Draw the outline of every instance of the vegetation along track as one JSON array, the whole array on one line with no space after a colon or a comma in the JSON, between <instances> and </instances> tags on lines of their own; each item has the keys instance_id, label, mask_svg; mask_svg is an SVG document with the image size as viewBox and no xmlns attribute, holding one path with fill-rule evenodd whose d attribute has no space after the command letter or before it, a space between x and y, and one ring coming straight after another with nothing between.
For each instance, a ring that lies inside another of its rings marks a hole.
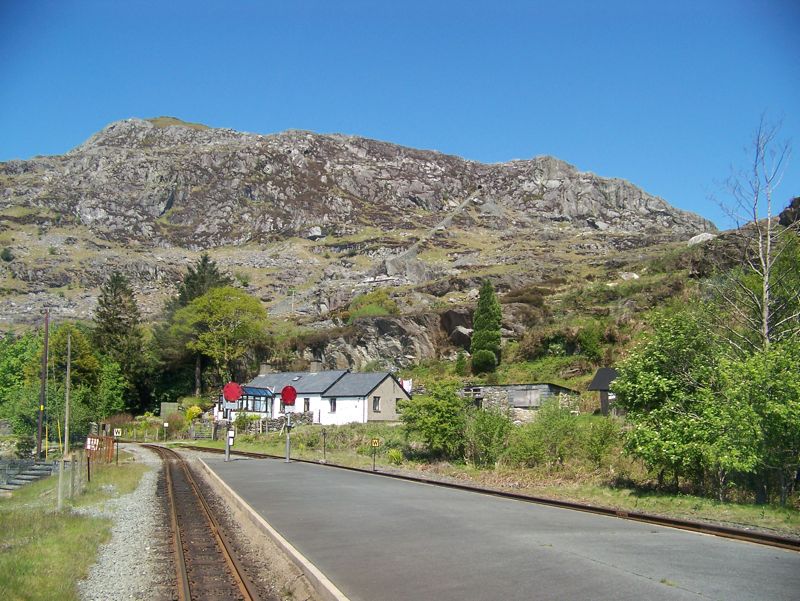
<instances>
[{"instance_id":1,"label":"vegetation along track","mask_svg":"<svg viewBox=\"0 0 800 601\"><path fill-rule=\"evenodd\" d=\"M233 552L230 542L222 531L199 487L194 479L186 462L178 453L163 447L152 445L143 445L159 454L165 463L166 488L168 497L176 567L178 596L179 601L220 601L235 600L256 601L259 596Z\"/></svg>"},{"instance_id":2,"label":"vegetation along track","mask_svg":"<svg viewBox=\"0 0 800 601\"><path fill-rule=\"evenodd\" d=\"M557 507L599 514L686 530L796 551L800 552L800 539L744 529L702 522L681 519L579 503L513 493L457 483L440 481L408 475L385 472L374 472L370 470L308 460L292 459L294 461L366 473L463 490ZM264 458L281 459L281 456L261 453L230 450L231 454L255 458ZM206 447L183 445L184 449L214 453L224 453L224 450Z\"/></svg>"}]
</instances>

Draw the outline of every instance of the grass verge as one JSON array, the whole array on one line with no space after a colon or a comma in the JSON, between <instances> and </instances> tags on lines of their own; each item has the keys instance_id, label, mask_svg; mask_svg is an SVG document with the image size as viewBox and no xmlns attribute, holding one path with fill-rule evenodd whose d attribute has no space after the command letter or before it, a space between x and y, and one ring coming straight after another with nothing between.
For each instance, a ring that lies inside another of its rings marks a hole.
<instances>
[{"instance_id":1,"label":"grass verge","mask_svg":"<svg viewBox=\"0 0 800 601\"><path fill-rule=\"evenodd\" d=\"M121 452L119 465L93 466L91 483L86 485L85 493L66 503L67 511L56 512L58 475L25 486L8 498L0 499L0 599L19 601L79 600L77 582L86 576L96 557L99 546L110 539L111 522L105 519L78 514L69 510L69 506L99 503L111 498L129 493L135 489L146 467L133 462Z\"/></svg>"}]
</instances>

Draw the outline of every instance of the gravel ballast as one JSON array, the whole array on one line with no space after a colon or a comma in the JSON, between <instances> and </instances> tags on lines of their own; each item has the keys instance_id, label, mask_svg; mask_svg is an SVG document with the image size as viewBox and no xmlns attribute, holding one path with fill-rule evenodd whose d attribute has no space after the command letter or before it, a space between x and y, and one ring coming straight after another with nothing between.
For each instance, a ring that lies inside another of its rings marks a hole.
<instances>
[{"instance_id":1,"label":"gravel ballast","mask_svg":"<svg viewBox=\"0 0 800 601\"><path fill-rule=\"evenodd\" d=\"M157 492L159 475L162 468L161 460L152 452L135 445L121 445L124 449L135 455L137 461L145 464L150 468L143 476L136 490L129 494L109 500L100 505L82 508L77 511L99 517L107 518L113 521L111 540L99 549L97 563L91 567L88 577L77 584L82 601L136 600L147 601L171 600L173 596L172 563L168 528L164 527L164 506Z\"/></svg>"}]
</instances>

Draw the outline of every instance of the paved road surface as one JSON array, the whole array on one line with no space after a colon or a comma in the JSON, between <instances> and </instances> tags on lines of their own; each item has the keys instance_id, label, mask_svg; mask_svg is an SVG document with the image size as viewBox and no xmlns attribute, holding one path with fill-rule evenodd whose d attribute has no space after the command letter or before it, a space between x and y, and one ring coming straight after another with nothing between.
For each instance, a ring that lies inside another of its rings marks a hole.
<instances>
[{"instance_id":1,"label":"paved road surface","mask_svg":"<svg viewBox=\"0 0 800 601\"><path fill-rule=\"evenodd\" d=\"M741 600L798 601L800 597L800 553L602 516L301 463L237 458L227 463L218 455L205 459L210 467L353 601L579 600Z\"/></svg>"}]
</instances>

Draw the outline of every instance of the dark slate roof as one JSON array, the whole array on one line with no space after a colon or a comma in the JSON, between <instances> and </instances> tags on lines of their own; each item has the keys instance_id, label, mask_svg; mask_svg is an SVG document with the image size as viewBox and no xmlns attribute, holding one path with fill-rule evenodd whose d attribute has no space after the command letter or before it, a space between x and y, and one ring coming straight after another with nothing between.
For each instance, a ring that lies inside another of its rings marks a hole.
<instances>
[{"instance_id":1,"label":"dark slate roof","mask_svg":"<svg viewBox=\"0 0 800 601\"><path fill-rule=\"evenodd\" d=\"M394 378L389 372L374 372L370 373L348 373L339 380L328 390L324 394L325 397L364 397L368 395L376 388L387 378Z\"/></svg>"},{"instance_id":2,"label":"dark slate roof","mask_svg":"<svg viewBox=\"0 0 800 601\"><path fill-rule=\"evenodd\" d=\"M612 368L599 368L588 388L589 391L606 391L610 390L610 384L618 376L616 369Z\"/></svg>"},{"instance_id":3,"label":"dark slate roof","mask_svg":"<svg viewBox=\"0 0 800 601\"><path fill-rule=\"evenodd\" d=\"M247 384L247 386L273 389L278 395L284 387L291 385L297 390L298 395L309 394L322 394L344 376L348 374L348 370L336 370L332 371L310 372L285 372L262 375L257 377Z\"/></svg>"}]
</instances>

